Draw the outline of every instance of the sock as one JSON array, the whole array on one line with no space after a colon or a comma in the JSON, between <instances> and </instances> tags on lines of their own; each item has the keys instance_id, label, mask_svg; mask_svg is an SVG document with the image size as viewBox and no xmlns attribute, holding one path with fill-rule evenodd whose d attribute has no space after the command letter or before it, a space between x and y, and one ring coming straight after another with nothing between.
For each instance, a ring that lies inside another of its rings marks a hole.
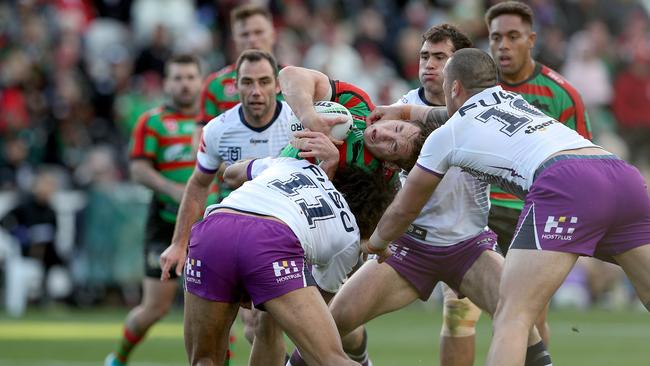
<instances>
[{"instance_id":1,"label":"sock","mask_svg":"<svg viewBox=\"0 0 650 366\"><path fill-rule=\"evenodd\" d=\"M552 366L551 357L542 341L527 348L525 366Z\"/></svg>"},{"instance_id":2,"label":"sock","mask_svg":"<svg viewBox=\"0 0 650 366\"><path fill-rule=\"evenodd\" d=\"M296 349L295 349L288 362L286 366L307 366L306 362L303 360L298 350Z\"/></svg>"},{"instance_id":3,"label":"sock","mask_svg":"<svg viewBox=\"0 0 650 366\"><path fill-rule=\"evenodd\" d=\"M116 354L116 359L122 363L126 363L127 360L132 350L143 338L143 336L139 336L132 333L129 329L125 327L123 332L123 336L121 340L119 348Z\"/></svg>"},{"instance_id":4,"label":"sock","mask_svg":"<svg viewBox=\"0 0 650 366\"><path fill-rule=\"evenodd\" d=\"M367 342L368 336L365 328L364 327L363 338L361 345L357 348L353 350L346 351L347 356L354 361L359 363L363 366L369 366L369 360L367 348Z\"/></svg>"}]
</instances>

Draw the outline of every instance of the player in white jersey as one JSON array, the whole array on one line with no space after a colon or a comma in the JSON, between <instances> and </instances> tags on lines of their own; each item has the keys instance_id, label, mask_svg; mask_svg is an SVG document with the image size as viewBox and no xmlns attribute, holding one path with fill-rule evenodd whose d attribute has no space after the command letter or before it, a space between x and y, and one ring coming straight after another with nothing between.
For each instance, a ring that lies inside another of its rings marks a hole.
<instances>
[{"instance_id":1,"label":"player in white jersey","mask_svg":"<svg viewBox=\"0 0 650 366\"><path fill-rule=\"evenodd\" d=\"M536 318L567 275L580 255L592 256L620 264L628 275L644 305L650 310L650 200L645 183L638 170L580 136L574 131L546 116L515 94L504 91L496 85L496 65L490 56L476 48L456 51L444 68L444 89L450 120L431 134L425 143L416 166L412 169L399 194L385 213L365 249L384 258L390 255L389 243L405 231L452 166L458 166L482 180L498 184L504 189L525 199L525 205L505 263L499 291L499 303L494 320L494 335L487 362L489 366L520 365L530 361L525 355L527 336ZM403 116L421 120L428 112L428 107L406 106L379 107L371 118Z\"/></svg>"},{"instance_id":2,"label":"player in white jersey","mask_svg":"<svg viewBox=\"0 0 650 366\"><path fill-rule=\"evenodd\" d=\"M228 165L240 159L259 158L278 155L280 151L291 140L292 128L297 130L298 126L291 125L291 112L289 107L275 98L279 90L277 63L271 54L258 50L243 51L236 64L237 76L237 86L242 102L214 119L204 127L198 152L196 168L188 183L179 213L172 245L162 254L161 261L171 267L175 265L178 273L184 263L187 241L191 224L199 218L205 204L205 197L216 174L219 179ZM253 366L259 362L268 365L279 365L284 363L286 353L281 329L263 314L256 314L258 319L249 311L244 309L241 316L244 320L247 339L252 342L256 335L260 335L253 349L251 359ZM226 184L220 184L219 191L220 198L226 197L231 190Z\"/></svg>"},{"instance_id":3,"label":"player in white jersey","mask_svg":"<svg viewBox=\"0 0 650 366\"><path fill-rule=\"evenodd\" d=\"M322 168L306 161L290 158L267 158L262 160L241 161L227 168L224 179L233 187L246 182L220 203L209 207L203 220L193 226L185 270L185 341L190 363L211 362L216 365L224 360L229 330L241 302L252 301L253 306L267 311L285 330L311 365L355 365L344 354L334 323L317 288L308 284L306 273L310 264L316 285L327 291L336 292L360 257L359 237L367 238L393 194L380 173L368 173L353 167L338 170L331 182ZM334 165L338 165L338 153L330 142ZM362 218L358 224L354 216Z\"/></svg>"}]
</instances>

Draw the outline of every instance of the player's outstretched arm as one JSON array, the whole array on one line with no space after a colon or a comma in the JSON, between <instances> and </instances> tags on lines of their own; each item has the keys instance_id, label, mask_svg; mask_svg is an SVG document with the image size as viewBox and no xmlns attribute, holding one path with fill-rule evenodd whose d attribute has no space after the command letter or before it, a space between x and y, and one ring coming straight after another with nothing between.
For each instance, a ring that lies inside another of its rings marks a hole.
<instances>
[{"instance_id":1,"label":"player's outstretched arm","mask_svg":"<svg viewBox=\"0 0 650 366\"><path fill-rule=\"evenodd\" d=\"M180 206L178 213L171 245L163 252L160 258L160 262L162 271L161 280L165 280L169 279L168 271L174 267L175 271L178 276L182 275L182 270L185 260L191 227L202 215L209 192L209 187L214 179L214 174L210 174L204 173L198 169L195 169L187 184Z\"/></svg>"},{"instance_id":2,"label":"player's outstretched arm","mask_svg":"<svg viewBox=\"0 0 650 366\"><path fill-rule=\"evenodd\" d=\"M145 186L151 189L157 193L165 194L173 198L176 202L180 202L184 191L184 185L173 181L161 175L160 172L156 171L151 161L144 159L133 159L129 165L129 170L132 180Z\"/></svg>"},{"instance_id":3,"label":"player's outstretched arm","mask_svg":"<svg viewBox=\"0 0 650 366\"><path fill-rule=\"evenodd\" d=\"M408 227L418 215L439 183L441 178L428 172L416 165L410 171L405 183L391 204L384 213L368 242L367 247L361 247L372 254L384 254L389 243L395 240L405 232Z\"/></svg>"},{"instance_id":4,"label":"player's outstretched arm","mask_svg":"<svg viewBox=\"0 0 650 366\"><path fill-rule=\"evenodd\" d=\"M344 122L347 118L343 117L325 118L316 113L313 103L322 100L330 100L332 95L332 88L328 76L316 70L293 66L287 66L281 70L278 77L283 95L293 112L300 121L304 127L312 131L321 132L329 136L332 125Z\"/></svg>"}]
</instances>

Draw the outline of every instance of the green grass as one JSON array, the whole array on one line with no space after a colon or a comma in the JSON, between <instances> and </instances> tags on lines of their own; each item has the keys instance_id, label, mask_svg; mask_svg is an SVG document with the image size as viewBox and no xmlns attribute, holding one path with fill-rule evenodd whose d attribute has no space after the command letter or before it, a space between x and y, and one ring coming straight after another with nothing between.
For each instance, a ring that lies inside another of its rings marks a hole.
<instances>
[{"instance_id":1,"label":"green grass","mask_svg":"<svg viewBox=\"0 0 650 366\"><path fill-rule=\"evenodd\" d=\"M65 365L77 366L100 365L105 355L115 347L127 309L120 309L71 312L64 309L45 312L31 311L23 319L11 319L0 315L0 365L34 366ZM552 330L552 341L551 350L555 365L571 365L610 366L615 365L636 366L650 365L650 318L647 313L638 311L618 312L594 311L585 312L573 311L552 311L549 317ZM370 353L375 365L437 365L439 331L440 325L440 310L415 305L404 310L372 321L368 326ZM136 366L178 365L187 364L182 339L182 327L181 312L177 309L153 329L147 340L138 347L131 358L131 365ZM482 365L489 345L491 330L489 320L483 315L478 327L476 365ZM249 348L243 338L241 325L237 323L234 365L246 365Z\"/></svg>"}]
</instances>

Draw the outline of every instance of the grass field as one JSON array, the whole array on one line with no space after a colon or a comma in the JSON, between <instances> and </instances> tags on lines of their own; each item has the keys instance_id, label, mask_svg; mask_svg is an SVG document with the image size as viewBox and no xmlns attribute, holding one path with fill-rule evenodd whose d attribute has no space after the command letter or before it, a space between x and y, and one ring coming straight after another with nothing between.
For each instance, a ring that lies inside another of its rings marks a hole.
<instances>
[{"instance_id":1,"label":"grass field","mask_svg":"<svg viewBox=\"0 0 650 366\"><path fill-rule=\"evenodd\" d=\"M72 311L61 309L47 312L31 311L22 319L10 319L0 314L0 365L33 366L80 366L101 365L104 357L117 344L117 338L121 331L121 322L126 313L125 309L85 311ZM650 318L647 313L638 311L618 312L592 311L588 312L568 311L553 311L550 315L550 322L553 334L551 349L555 365L611 366L615 365L636 366L650 366ZM370 353L375 365L437 365L440 313L440 309L429 309L422 306L413 306L404 310L375 320L369 324ZM178 365L187 364L182 341L182 320L179 308L153 329L148 338L133 354L131 365L138 366ZM490 342L490 322L484 315L479 323L477 342L477 365L482 365ZM243 338L241 326L237 323L234 365L245 365L249 348Z\"/></svg>"}]
</instances>

